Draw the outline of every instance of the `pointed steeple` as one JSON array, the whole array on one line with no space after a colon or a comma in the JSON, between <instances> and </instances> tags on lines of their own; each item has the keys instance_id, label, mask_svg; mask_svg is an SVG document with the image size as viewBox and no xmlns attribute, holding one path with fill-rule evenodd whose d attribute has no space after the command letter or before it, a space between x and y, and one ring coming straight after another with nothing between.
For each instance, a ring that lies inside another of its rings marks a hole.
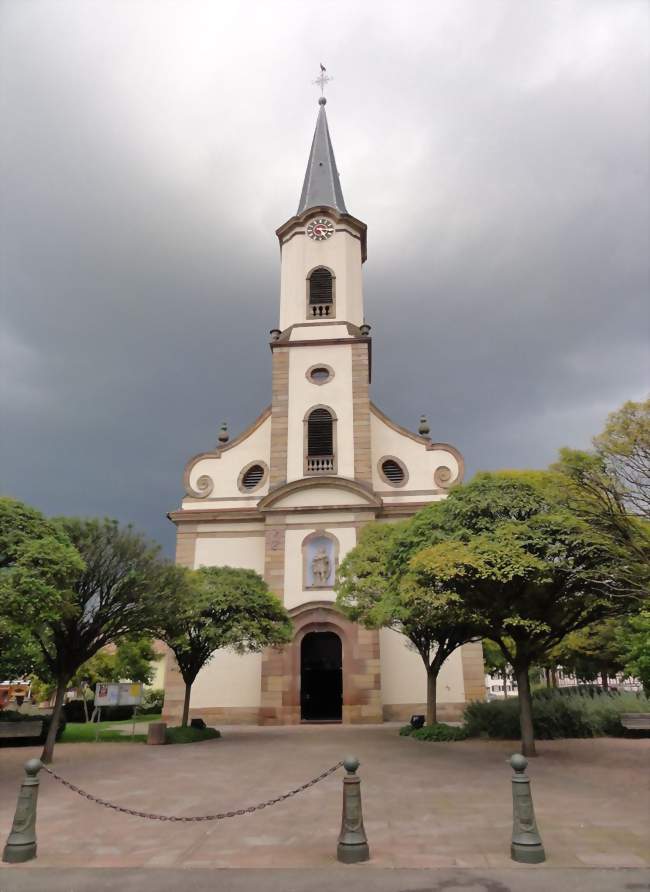
<instances>
[{"instance_id":1,"label":"pointed steeple","mask_svg":"<svg viewBox=\"0 0 650 892\"><path fill-rule=\"evenodd\" d=\"M298 216L311 207L328 206L342 213L347 213L344 201L327 122L325 108L326 98L322 95L319 99L320 106L299 205L297 212Z\"/></svg>"}]
</instances>

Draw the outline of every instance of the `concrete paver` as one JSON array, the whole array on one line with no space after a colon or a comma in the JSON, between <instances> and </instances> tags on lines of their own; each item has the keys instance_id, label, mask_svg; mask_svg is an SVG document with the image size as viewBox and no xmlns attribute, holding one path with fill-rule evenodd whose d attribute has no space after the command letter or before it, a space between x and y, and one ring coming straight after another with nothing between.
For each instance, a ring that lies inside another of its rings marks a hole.
<instances>
[{"instance_id":1,"label":"concrete paver","mask_svg":"<svg viewBox=\"0 0 650 892\"><path fill-rule=\"evenodd\" d=\"M512 815L508 756L517 748L514 743L477 740L433 745L398 737L396 726L315 726L288 728L223 727L223 739L182 746L150 747L130 743L68 744L57 747L54 769L85 790L130 808L182 816L237 809L270 798L306 781L351 752L360 757L365 822L371 849L371 863L359 868L465 869L490 873L512 869L509 851ZM148 821L100 808L41 775L38 826L39 856L34 862L0 871L0 891L9 876L59 868L279 868L340 869L334 859L341 809L341 773L274 807L230 820L191 824ZM645 868L649 864L650 812L646 779L650 750L649 740L602 739L540 742L540 755L529 767L538 822L549 859L534 868L537 873L563 868L593 868L608 876L607 868ZM4 839L10 827L23 761L39 753L34 747L0 751L0 831ZM402 889L421 892L437 886L406 886Z\"/></svg>"}]
</instances>

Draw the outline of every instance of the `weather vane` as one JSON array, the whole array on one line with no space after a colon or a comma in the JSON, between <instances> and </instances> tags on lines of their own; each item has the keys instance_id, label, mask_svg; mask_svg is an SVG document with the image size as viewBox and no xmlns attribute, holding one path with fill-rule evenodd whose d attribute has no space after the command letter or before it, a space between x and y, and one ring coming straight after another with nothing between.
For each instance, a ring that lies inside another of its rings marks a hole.
<instances>
[{"instance_id":1,"label":"weather vane","mask_svg":"<svg viewBox=\"0 0 650 892\"><path fill-rule=\"evenodd\" d=\"M321 95L324 95L324 90L327 83L334 79L327 75L325 66L321 62L320 64L321 72L319 76L313 83L320 86L321 90Z\"/></svg>"}]
</instances>

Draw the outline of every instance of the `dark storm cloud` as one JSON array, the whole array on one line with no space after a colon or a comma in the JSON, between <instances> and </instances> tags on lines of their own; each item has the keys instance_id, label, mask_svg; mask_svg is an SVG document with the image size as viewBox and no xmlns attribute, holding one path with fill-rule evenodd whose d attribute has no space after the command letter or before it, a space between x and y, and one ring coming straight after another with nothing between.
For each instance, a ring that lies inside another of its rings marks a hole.
<instances>
[{"instance_id":1,"label":"dark storm cloud","mask_svg":"<svg viewBox=\"0 0 650 892\"><path fill-rule=\"evenodd\" d=\"M315 95L308 82L322 58L335 76L327 109L347 206L369 224L369 257L365 274L366 313L374 334L373 398L385 411L411 427L426 410L435 438L457 444L466 455L469 469L545 465L563 444L586 445L610 411L627 398L639 398L647 385L647 7L643 2L486 3L322 3L317 15L303 4L218 4L207 2L4 2L0 15L2 149L2 489L54 513L110 514L136 523L169 546L174 533L163 514L180 502L182 466L189 456L212 445L222 418L236 434L270 401L268 331L278 320L279 255L273 230L295 212L316 113Z\"/></svg>"}]
</instances>

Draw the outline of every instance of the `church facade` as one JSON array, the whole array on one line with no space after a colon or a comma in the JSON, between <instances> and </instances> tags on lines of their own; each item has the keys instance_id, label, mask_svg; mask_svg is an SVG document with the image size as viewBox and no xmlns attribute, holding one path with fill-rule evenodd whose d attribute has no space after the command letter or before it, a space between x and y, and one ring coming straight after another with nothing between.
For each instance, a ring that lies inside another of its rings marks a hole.
<instances>
[{"instance_id":1,"label":"church facade","mask_svg":"<svg viewBox=\"0 0 650 892\"><path fill-rule=\"evenodd\" d=\"M428 503L444 498L450 486L463 478L463 458L456 448L431 438L424 418L416 435L393 421L369 400L372 339L364 315L362 266L366 258L366 225L346 211L322 96L298 212L277 230L281 253L279 327L271 332L272 372L271 403L246 430L231 441L224 430L217 448L192 457L185 467L182 507L168 515L177 527L177 562L187 566L228 565L255 569L283 602L294 622L294 641L283 649L241 656L225 650L217 652L193 685L190 714L203 717L209 723L295 724L304 721L378 722L405 719L424 710L427 677L421 660L404 637L391 630L368 630L345 619L334 607L336 565L355 544L360 529L370 521L389 522L409 517ZM458 718L466 701L485 697L481 644L460 647L444 664L438 683L439 718ZM167 655L164 718L174 721L181 716L184 686L172 656Z\"/></svg>"}]
</instances>

